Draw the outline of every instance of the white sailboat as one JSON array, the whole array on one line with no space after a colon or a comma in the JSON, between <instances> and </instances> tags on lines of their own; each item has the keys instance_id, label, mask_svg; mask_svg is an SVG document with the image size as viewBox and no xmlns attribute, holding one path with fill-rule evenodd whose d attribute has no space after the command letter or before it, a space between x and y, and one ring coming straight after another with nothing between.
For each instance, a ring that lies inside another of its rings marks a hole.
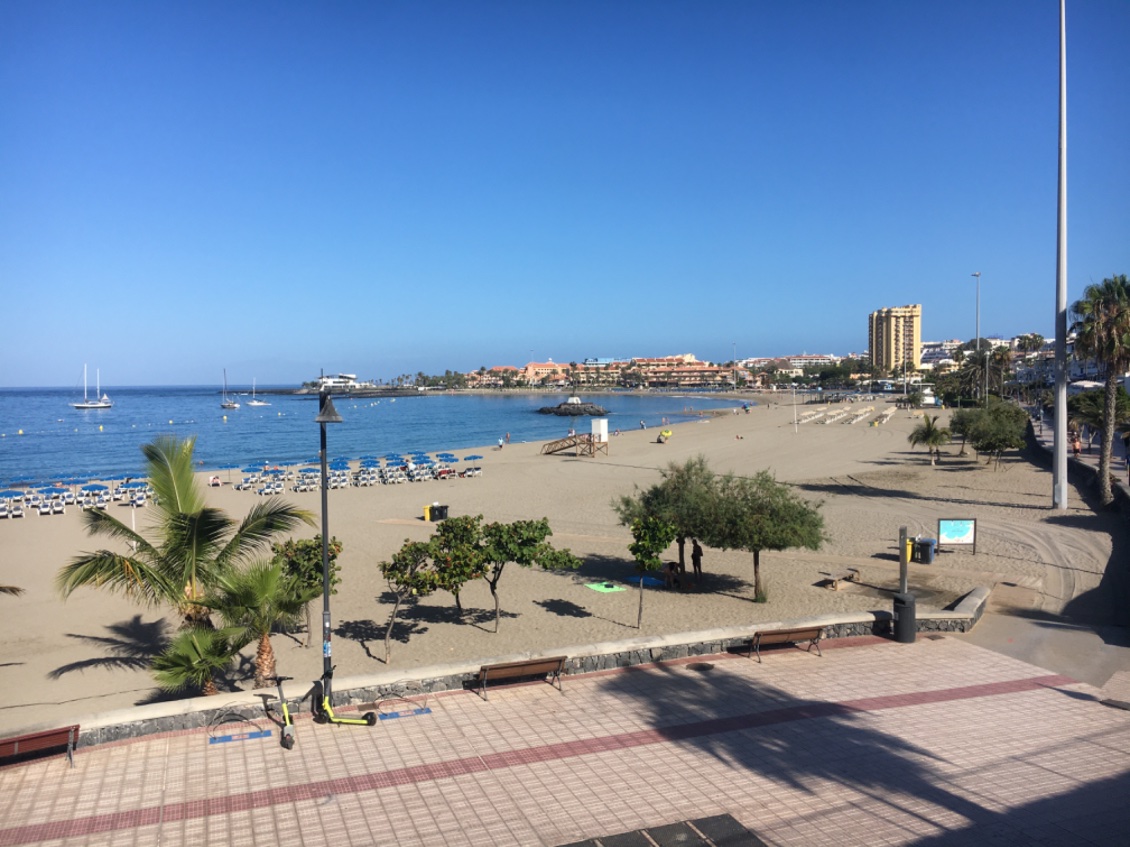
<instances>
[{"instance_id":1,"label":"white sailboat","mask_svg":"<svg viewBox=\"0 0 1130 847\"><path fill-rule=\"evenodd\" d=\"M224 369L224 385L222 401L220 407L223 409L239 409L239 403L233 400L229 399L227 392L226 369Z\"/></svg>"},{"instance_id":2,"label":"white sailboat","mask_svg":"<svg viewBox=\"0 0 1130 847\"><path fill-rule=\"evenodd\" d=\"M84 396L82 402L76 402L71 404L74 409L107 409L112 408L112 402L107 395L101 394L100 385L100 372L96 368L96 394L93 400L89 399L87 387L87 365L84 363Z\"/></svg>"},{"instance_id":3,"label":"white sailboat","mask_svg":"<svg viewBox=\"0 0 1130 847\"><path fill-rule=\"evenodd\" d=\"M256 386L255 379L253 376L253 384L252 399L248 401L247 405L259 407L271 405L270 403L256 399Z\"/></svg>"}]
</instances>

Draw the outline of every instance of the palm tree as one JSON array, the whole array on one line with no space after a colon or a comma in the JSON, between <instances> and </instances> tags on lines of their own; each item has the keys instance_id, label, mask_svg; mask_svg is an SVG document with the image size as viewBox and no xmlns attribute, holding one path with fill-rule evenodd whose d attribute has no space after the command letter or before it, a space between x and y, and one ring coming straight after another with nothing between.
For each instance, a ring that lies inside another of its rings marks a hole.
<instances>
[{"instance_id":1,"label":"palm tree","mask_svg":"<svg viewBox=\"0 0 1130 847\"><path fill-rule=\"evenodd\" d=\"M206 506L202 489L194 475L193 456L195 437L182 440L167 435L143 446L150 482L157 496L153 508L156 518L151 540L98 508L83 513L89 535L103 535L131 546L129 554L103 550L79 554L56 575L56 586L65 598L82 586L102 587L151 606L170 605L189 623L202 617L198 603L207 588L229 569L270 544L276 535L296 529L302 522L314 524L309 512L272 497L256 505L239 524L219 509Z\"/></svg>"},{"instance_id":2,"label":"palm tree","mask_svg":"<svg viewBox=\"0 0 1130 847\"><path fill-rule=\"evenodd\" d=\"M166 650L154 658L152 665L157 683L163 690L173 693L178 693L188 688L196 688L206 695L214 695L219 693L214 681L214 676L228 667L239 649L233 641L231 631L214 629L196 626L181 631Z\"/></svg>"},{"instance_id":3,"label":"palm tree","mask_svg":"<svg viewBox=\"0 0 1130 847\"><path fill-rule=\"evenodd\" d=\"M24 589L16 586L0 585L0 594L15 596L18 596L24 593Z\"/></svg>"},{"instance_id":4,"label":"palm tree","mask_svg":"<svg viewBox=\"0 0 1130 847\"><path fill-rule=\"evenodd\" d=\"M1094 358L1105 375L1105 401L1103 430L1099 466L1099 486L1103 504L1110 504L1113 500L1110 471L1115 431L1117 392L1120 377L1130 366L1130 282L1125 275L1118 275L1086 287L1082 298L1074 303L1071 310L1075 319L1072 328L1076 335L1074 351L1076 358Z\"/></svg>"},{"instance_id":5,"label":"palm tree","mask_svg":"<svg viewBox=\"0 0 1130 847\"><path fill-rule=\"evenodd\" d=\"M278 628L299 623L308 602L321 592L320 588L303 588L299 582L287 577L281 561L258 561L245 568L228 571L222 575L200 604L217 612L232 635L231 640L241 648L257 639L258 645L254 663L256 688L266 687L275 674L276 660L269 636Z\"/></svg>"},{"instance_id":6,"label":"palm tree","mask_svg":"<svg viewBox=\"0 0 1130 847\"><path fill-rule=\"evenodd\" d=\"M940 446L950 443L951 435L950 429L936 426L938 416L924 416L923 422L916 427L907 438L912 447L916 447L921 444L927 447L932 466L936 465L936 459L940 458Z\"/></svg>"}]
</instances>

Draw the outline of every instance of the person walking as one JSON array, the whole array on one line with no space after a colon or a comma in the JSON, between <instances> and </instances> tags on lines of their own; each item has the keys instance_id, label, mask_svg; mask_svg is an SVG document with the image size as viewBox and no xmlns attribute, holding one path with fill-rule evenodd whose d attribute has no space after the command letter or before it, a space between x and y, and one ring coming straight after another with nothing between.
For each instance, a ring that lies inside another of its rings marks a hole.
<instances>
[{"instance_id":1,"label":"person walking","mask_svg":"<svg viewBox=\"0 0 1130 847\"><path fill-rule=\"evenodd\" d=\"M693 571L697 582L702 577L702 561L703 551L701 546L696 538L692 538L692 551L691 558Z\"/></svg>"}]
</instances>

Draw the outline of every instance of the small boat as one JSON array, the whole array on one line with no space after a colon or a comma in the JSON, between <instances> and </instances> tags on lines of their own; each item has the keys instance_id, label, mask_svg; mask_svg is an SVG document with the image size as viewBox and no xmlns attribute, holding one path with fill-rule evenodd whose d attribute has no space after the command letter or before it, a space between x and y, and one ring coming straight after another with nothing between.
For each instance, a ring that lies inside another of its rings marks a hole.
<instances>
[{"instance_id":1,"label":"small boat","mask_svg":"<svg viewBox=\"0 0 1130 847\"><path fill-rule=\"evenodd\" d=\"M248 401L247 405L259 407L271 405L270 403L256 399L256 393L255 378L253 378L253 384L252 399Z\"/></svg>"},{"instance_id":2,"label":"small boat","mask_svg":"<svg viewBox=\"0 0 1130 847\"><path fill-rule=\"evenodd\" d=\"M96 393L94 400L89 399L87 389L87 367L84 363L84 396L82 402L76 402L71 404L73 408L85 410L88 409L107 409L112 408L112 403L106 394L99 397L100 392L100 373L96 368Z\"/></svg>"},{"instance_id":3,"label":"small boat","mask_svg":"<svg viewBox=\"0 0 1130 847\"><path fill-rule=\"evenodd\" d=\"M233 400L229 399L227 392L226 369L224 369L224 384L222 401L220 405L221 409L239 409L239 403Z\"/></svg>"}]
</instances>

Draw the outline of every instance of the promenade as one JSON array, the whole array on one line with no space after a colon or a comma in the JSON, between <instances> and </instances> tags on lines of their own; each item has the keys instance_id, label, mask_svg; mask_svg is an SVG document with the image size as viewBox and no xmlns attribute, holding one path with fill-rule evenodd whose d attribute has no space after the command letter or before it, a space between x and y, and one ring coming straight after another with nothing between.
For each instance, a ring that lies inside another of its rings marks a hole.
<instances>
[{"instance_id":1,"label":"promenade","mask_svg":"<svg viewBox=\"0 0 1130 847\"><path fill-rule=\"evenodd\" d=\"M709 844L684 837L713 832L719 844L777 845L1124 844L1130 821L1130 713L1099 704L1095 688L951 637L932 636L905 646L875 637L826 642L823 657L794 648L773 649L762 663L728 654L564 678L563 693L543 683L492 689L489 702L468 691L380 704L384 718L374 728L314 725L302 712L293 751L279 747L277 727L268 719L81 749L72 770L61 756L0 770L0 845L36 844L421 845ZM624 835L646 829L652 840Z\"/></svg>"}]
</instances>

